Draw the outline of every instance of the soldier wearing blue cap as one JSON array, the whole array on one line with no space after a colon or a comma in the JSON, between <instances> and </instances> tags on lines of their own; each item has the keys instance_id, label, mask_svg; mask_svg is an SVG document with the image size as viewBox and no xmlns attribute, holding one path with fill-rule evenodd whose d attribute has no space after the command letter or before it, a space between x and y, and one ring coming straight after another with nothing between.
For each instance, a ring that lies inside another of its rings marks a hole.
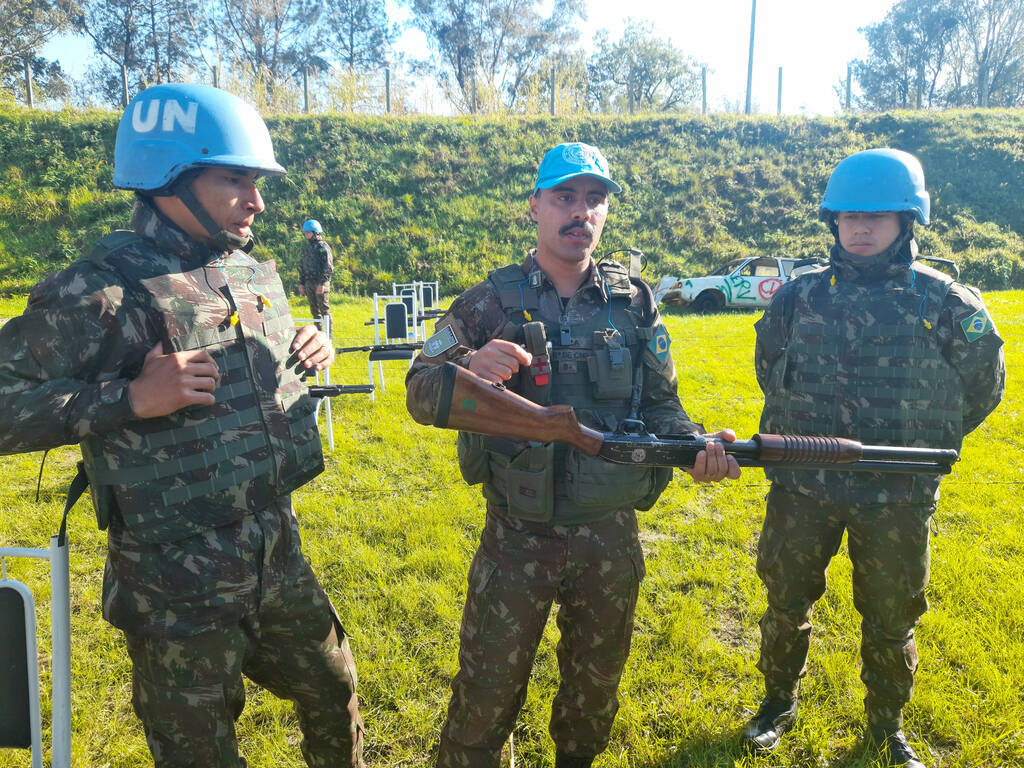
<instances>
[{"instance_id":1,"label":"soldier wearing blue cap","mask_svg":"<svg viewBox=\"0 0 1024 768\"><path fill-rule=\"evenodd\" d=\"M930 203L920 162L912 155L895 149L874 149L853 154L839 163L830 177L819 211L836 238L829 265L783 285L756 326L755 373L766 398L760 426L763 432L836 435L872 444L960 449L963 440L1000 402L1006 380L1001 340L978 292L919 262L913 226L929 223ZM769 752L795 723L799 683L805 673L813 605L824 594L826 570L846 531L853 570L853 599L862 617L862 672L869 739L881 748L887 765L924 768L902 731L904 705L910 700L918 657L914 636L916 623L928 606L924 593L929 573L929 520L936 508L940 476L765 470L772 483L757 556L757 571L768 591L768 607L762 619L759 667L767 690L760 709L747 725L743 737L753 751Z\"/></svg>"},{"instance_id":2,"label":"soldier wearing blue cap","mask_svg":"<svg viewBox=\"0 0 1024 768\"><path fill-rule=\"evenodd\" d=\"M262 175L285 173L276 161L267 127L252 107L227 92L205 86L168 84L145 89L129 104L120 122L115 145L114 185L137 192L131 227L103 237L90 255L34 287L25 313L0 329L0 453L31 451L79 442L99 526L109 532L103 592L103 616L124 632L132 666L132 701L157 766L243 767L233 726L244 705L243 675L295 703L308 766L361 766L362 730L355 691L356 675L345 631L302 553L290 493L323 471L323 457L313 409L300 373L329 367L334 349L312 325L296 332L274 263L253 261L251 225L265 205L255 181Z\"/></svg>"},{"instance_id":3,"label":"soldier wearing blue cap","mask_svg":"<svg viewBox=\"0 0 1024 768\"><path fill-rule=\"evenodd\" d=\"M459 466L467 483L481 484L487 507L484 529L472 564L460 637L459 668L439 747L438 767L494 768L523 703L532 664L553 601L558 601L560 687L552 706L550 726L558 768L586 768L605 747L618 706L617 687L629 653L635 605L644 570L635 510L651 508L670 479L671 471L610 464L559 444L521 443L460 432L458 443ZM690 420L680 404L668 337L648 285L615 262L592 259L607 217L610 194L620 192L599 149L580 142L553 147L543 158L528 206L537 227L536 246L522 263L501 268L457 298L407 375L407 406L418 422L431 423L437 406L441 365L449 360L541 404L566 403L573 406L583 424L611 431L625 418L641 419L655 433L704 432L703 427ZM739 476L739 467L717 444L688 471L697 482ZM718 434L734 439L731 429Z\"/></svg>"}]
</instances>

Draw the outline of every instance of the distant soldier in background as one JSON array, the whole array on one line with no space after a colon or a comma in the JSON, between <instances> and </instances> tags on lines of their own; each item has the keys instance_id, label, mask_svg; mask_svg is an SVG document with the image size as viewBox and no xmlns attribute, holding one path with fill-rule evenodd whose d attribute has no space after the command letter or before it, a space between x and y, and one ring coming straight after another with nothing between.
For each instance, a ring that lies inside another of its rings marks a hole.
<instances>
[{"instance_id":1,"label":"distant soldier in background","mask_svg":"<svg viewBox=\"0 0 1024 768\"><path fill-rule=\"evenodd\" d=\"M457 451L463 478L471 484L482 483L488 514L471 570L460 635L459 668L439 746L438 768L495 768L525 697L535 654L553 602L558 600L560 686L551 709L550 732L556 748L556 768L587 768L606 746L618 706L617 689L629 653L638 588L645 572L635 510L651 508L672 477L669 469L613 464L560 444L533 444L460 432ZM442 363L454 362L539 404L572 404L582 424L612 431L622 420L642 418L653 433L704 432L703 427L689 419L679 400L669 338L648 285L617 262L593 260L608 212L610 195L619 191L598 148L573 142L549 150L541 163L529 207L537 228L536 246L523 262L500 268L456 299L407 375L407 407L419 423L431 423L438 408ZM738 463L717 442L687 471L697 482L739 477ZM522 345L538 334L550 340L550 354L535 345L536 359ZM732 441L731 429L716 434Z\"/></svg>"},{"instance_id":2,"label":"distant soldier in background","mask_svg":"<svg viewBox=\"0 0 1024 768\"><path fill-rule=\"evenodd\" d=\"M928 225L930 204L920 163L913 155L889 148L858 152L841 161L831 175L819 212L835 236L830 265L783 285L756 326L755 373L766 398L760 428L767 433L828 434L872 444L961 449L962 440L1000 403L1006 381L1002 342L978 292L917 261L913 224ZM765 679L766 697L743 735L749 748L769 752L795 723L800 680L805 675L813 605L825 592L827 568L846 531L853 570L853 600L862 617L862 669L869 740L878 745L891 765L924 768L902 731L904 705L910 700L918 661L914 627L927 608L925 590L929 576L929 520L935 510L941 476L765 470L772 483L757 555L757 571L768 591L768 607L762 619L759 668Z\"/></svg>"},{"instance_id":3,"label":"distant soldier in background","mask_svg":"<svg viewBox=\"0 0 1024 768\"><path fill-rule=\"evenodd\" d=\"M257 262L248 255L253 243L250 227L265 205L255 182L262 175L281 174L266 126L254 109L230 93L206 86L167 84L145 89L129 104L120 122L115 143L114 186L137 192L131 227L103 237L91 254L33 288L25 313L0 328L0 453L12 453L80 443L99 526L109 532L102 614L124 634L132 665L133 708L142 722L156 768L243 768L234 729L244 704L243 675L295 704L306 764L320 768L362 765L362 729L355 690L356 674L345 631L303 554L290 493L323 471L320 437L299 372L329 367L335 353L326 336L309 325L296 332L274 262Z\"/></svg>"},{"instance_id":4,"label":"distant soldier in background","mask_svg":"<svg viewBox=\"0 0 1024 768\"><path fill-rule=\"evenodd\" d=\"M322 318L330 316L329 296L330 290L330 281L334 271L332 250L323 237L321 224L317 220L309 219L303 223L302 230L306 239L299 265L299 274L300 280L299 293L307 297L312 315L316 320L316 326L322 330L323 326Z\"/></svg>"}]
</instances>

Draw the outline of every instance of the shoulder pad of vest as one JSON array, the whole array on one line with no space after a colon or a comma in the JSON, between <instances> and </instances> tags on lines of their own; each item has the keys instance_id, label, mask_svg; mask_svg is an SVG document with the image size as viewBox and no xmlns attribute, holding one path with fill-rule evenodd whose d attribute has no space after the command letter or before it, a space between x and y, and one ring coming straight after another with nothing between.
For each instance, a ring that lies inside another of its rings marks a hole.
<instances>
[{"instance_id":1,"label":"shoulder pad of vest","mask_svg":"<svg viewBox=\"0 0 1024 768\"><path fill-rule=\"evenodd\" d=\"M113 253L138 242L146 239L132 230L116 230L101 238L94 246L89 255L88 259L99 266L106 266L106 259Z\"/></svg>"},{"instance_id":2,"label":"shoulder pad of vest","mask_svg":"<svg viewBox=\"0 0 1024 768\"><path fill-rule=\"evenodd\" d=\"M954 282L953 278L938 270L915 261L910 265L916 276L916 289L925 296L925 301L920 311L923 319L926 319L932 326L937 323L947 296Z\"/></svg>"},{"instance_id":3,"label":"shoulder pad of vest","mask_svg":"<svg viewBox=\"0 0 1024 768\"><path fill-rule=\"evenodd\" d=\"M939 270L924 264L919 261L914 261L911 267L917 274L919 280L923 277L927 279L931 279L937 281L945 286L947 286L955 282L952 277Z\"/></svg>"},{"instance_id":4,"label":"shoulder pad of vest","mask_svg":"<svg viewBox=\"0 0 1024 768\"><path fill-rule=\"evenodd\" d=\"M628 270L624 266L613 260L601 261L597 266L598 271L607 283L609 293L613 296L630 296L632 292Z\"/></svg>"},{"instance_id":5,"label":"shoulder pad of vest","mask_svg":"<svg viewBox=\"0 0 1024 768\"><path fill-rule=\"evenodd\" d=\"M521 265L517 264L513 264L498 268L491 271L488 275L488 279L500 289L511 284L517 286L525 279Z\"/></svg>"}]
</instances>

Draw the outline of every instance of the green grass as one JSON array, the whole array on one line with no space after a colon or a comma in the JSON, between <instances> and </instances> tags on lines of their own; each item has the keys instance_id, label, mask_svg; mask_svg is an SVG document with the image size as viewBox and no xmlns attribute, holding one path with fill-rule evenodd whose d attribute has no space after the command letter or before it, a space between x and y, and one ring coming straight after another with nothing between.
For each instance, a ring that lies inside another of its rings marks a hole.
<instances>
[{"instance_id":1,"label":"green grass","mask_svg":"<svg viewBox=\"0 0 1024 768\"><path fill-rule=\"evenodd\" d=\"M859 744L863 720L858 660L859 618L851 603L849 563L844 552L832 562L829 591L819 604L799 725L771 758L752 760L739 751L737 729L760 700L760 678L754 666L765 594L754 572L754 555L767 485L760 470L749 470L738 482L703 488L678 478L655 508L640 515L648 572L641 594L633 652L621 685L621 706L608 751L597 760L597 767L776 766L865 768L876 763ZM440 729L457 663L458 631L468 566L483 523L479 492L462 484L454 463L454 433L415 426L404 410L403 364L386 363L388 387L371 406L366 395L334 400L335 450L327 459L327 471L294 496L308 554L353 638L372 766L426 766ZM1024 291L987 293L989 307L1005 340L1010 382L1004 403L967 441L962 460L945 483L936 522L929 610L918 629L921 662L916 696L906 712L909 737L930 767L1024 766L1024 610L1017 595L1024 580L1024 472L1020 372L1024 356ZM129 705L129 670L121 637L98 616L105 537L96 530L89 503L82 501L71 513L74 743L73 765L122 767L150 765L142 734ZM684 406L711 429L732 425L743 438L756 431L760 401L751 370L754 313L705 316L668 315ZM42 547L56 528L77 450L65 448L50 453L38 504L33 501L40 454L0 457L0 469L9 480L0 489L0 543ZM253 768L301 767L298 729L290 706L251 686L248 703L238 726L242 752ZM541 644L527 701L515 731L518 766L550 766L554 748L545 730L558 675L553 651L558 631L551 620ZM339 301L336 343L367 343L368 300ZM42 633L48 632L46 569L39 561L11 560L8 571L36 589ZM365 355L352 354L339 361L331 372L334 383L365 383ZM29 766L28 752L0 751L0 767ZM19 310L14 301L0 304L0 313Z\"/></svg>"}]
</instances>

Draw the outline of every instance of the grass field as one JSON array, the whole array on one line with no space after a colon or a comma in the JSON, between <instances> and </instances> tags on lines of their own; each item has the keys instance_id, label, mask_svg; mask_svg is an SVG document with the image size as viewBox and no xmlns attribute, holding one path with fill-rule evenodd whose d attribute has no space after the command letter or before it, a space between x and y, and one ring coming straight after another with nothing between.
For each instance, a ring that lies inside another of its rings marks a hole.
<instances>
[{"instance_id":1,"label":"grass field","mask_svg":"<svg viewBox=\"0 0 1024 768\"><path fill-rule=\"evenodd\" d=\"M798 727L769 759L745 758L736 734L762 695L755 664L764 594L754 572L754 555L767 485L760 470L749 470L736 482L704 488L678 478L656 507L640 516L648 573L641 592L633 652L622 683L620 708L609 749L596 762L597 767L772 766L861 768L874 765L874 754L860 746L863 690L858 677L859 618L851 603L849 561L841 554L830 569L830 588L818 607ZM325 473L295 495L307 552L354 640L370 765L393 768L430 765L456 667L458 633L467 569L484 519L479 493L461 483L454 461L454 433L415 426L404 410L403 364L386 363L388 389L371 405L365 395L334 400L335 447ZM988 293L987 302L1005 341L1010 383L1002 406L966 442L962 460L946 482L934 525L931 608L919 627L920 668L916 696L907 711L907 735L930 767L1024 766L1024 542L1024 438L1020 432L1024 394L1018 373L1024 363L1024 290ZM121 636L99 617L105 537L96 530L89 502L82 501L71 514L74 766L122 768L152 764L129 703L129 668ZM742 438L756 431L760 400L752 372L753 313L711 316L668 316L683 405L710 428L733 426ZM56 528L78 450L65 448L50 453L37 504L34 498L41 454L0 457L0 544L42 547ZM252 768L301 767L296 721L289 706L253 686L238 728L243 753ZM558 674L553 650L558 631L550 621L539 651L528 698L515 732L517 766L551 766L554 747L545 729ZM366 343L369 302L340 301L336 343ZM37 593L41 632L48 633L46 568L39 561L11 560L8 573L29 583ZM341 359L331 373L335 383L365 383L365 355ZM0 767L30 766L28 752L0 751ZM4 300L0 317L20 311L19 300Z\"/></svg>"}]
</instances>

